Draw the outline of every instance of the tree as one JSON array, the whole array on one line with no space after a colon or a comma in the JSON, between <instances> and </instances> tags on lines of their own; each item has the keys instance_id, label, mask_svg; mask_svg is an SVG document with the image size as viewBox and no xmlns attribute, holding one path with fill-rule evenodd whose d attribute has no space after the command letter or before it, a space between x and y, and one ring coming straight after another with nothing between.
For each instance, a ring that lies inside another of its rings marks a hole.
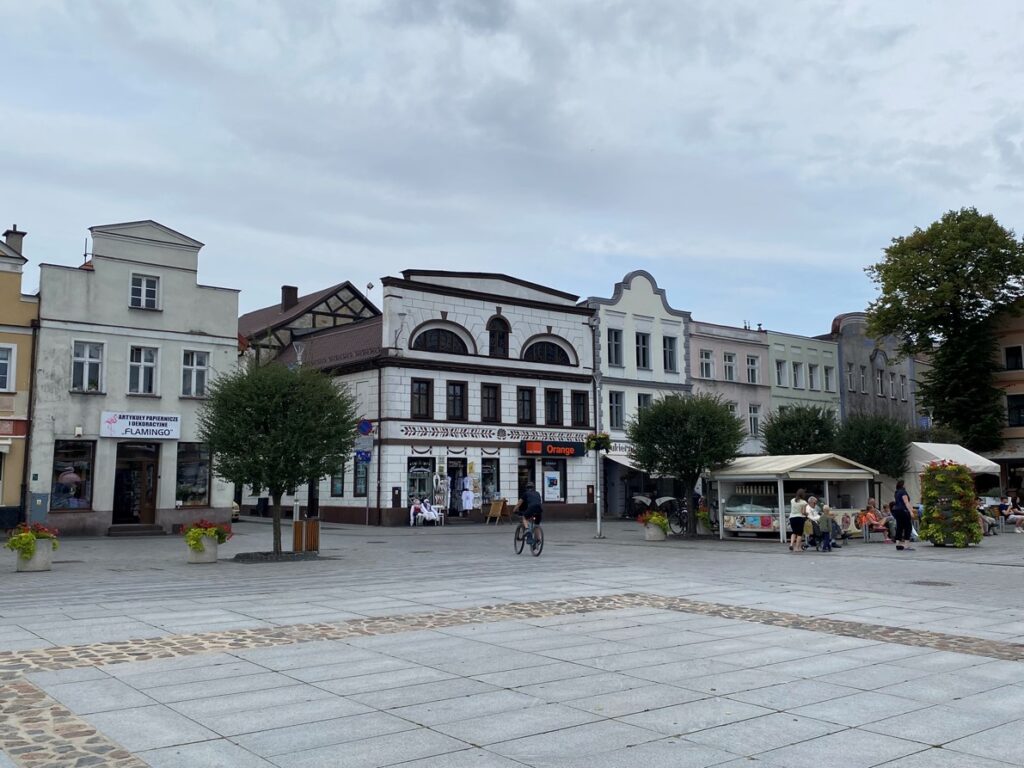
<instances>
[{"instance_id":1,"label":"tree","mask_svg":"<svg viewBox=\"0 0 1024 768\"><path fill-rule=\"evenodd\" d=\"M879 287L880 295L868 308L868 332L877 337L895 336L903 354L932 353L932 367L919 387L920 395L938 423L947 425L961 435L966 446L974 450L989 450L1000 446L1005 417L1002 392L992 384L997 348L995 321L1000 312L1015 311L1016 304L1024 295L1024 250L1013 232L1000 226L992 215L982 215L974 207L948 212L925 230L917 228L908 236L894 238L885 251L885 259L865 270Z\"/></svg>"},{"instance_id":2,"label":"tree","mask_svg":"<svg viewBox=\"0 0 1024 768\"><path fill-rule=\"evenodd\" d=\"M907 471L910 434L905 425L896 419L879 415L851 415L838 431L835 442L835 452L847 458L867 466L893 478L899 478Z\"/></svg>"},{"instance_id":3,"label":"tree","mask_svg":"<svg viewBox=\"0 0 1024 768\"><path fill-rule=\"evenodd\" d=\"M292 370L276 363L265 365L252 365L219 377L211 384L209 397L199 413L200 439L209 444L216 474L229 482L268 491L272 501L274 554L281 553L281 498L285 493L310 481L338 472L352 453L356 421L355 402L345 387L337 387L329 377L312 369Z\"/></svg>"},{"instance_id":4,"label":"tree","mask_svg":"<svg viewBox=\"0 0 1024 768\"><path fill-rule=\"evenodd\" d=\"M647 408L640 410L627 426L627 434L631 444L629 457L648 474L676 477L690 492L704 471L723 464L735 458L744 438L743 423L733 414L719 396L700 394L693 396L670 395L657 400ZM696 509L688 515L687 536L696 536Z\"/></svg>"},{"instance_id":5,"label":"tree","mask_svg":"<svg viewBox=\"0 0 1024 768\"><path fill-rule=\"evenodd\" d=\"M834 452L834 446L837 426L835 412L823 406L805 405L795 405L774 411L767 416L762 426L761 433L766 453L770 455L786 455Z\"/></svg>"}]
</instances>

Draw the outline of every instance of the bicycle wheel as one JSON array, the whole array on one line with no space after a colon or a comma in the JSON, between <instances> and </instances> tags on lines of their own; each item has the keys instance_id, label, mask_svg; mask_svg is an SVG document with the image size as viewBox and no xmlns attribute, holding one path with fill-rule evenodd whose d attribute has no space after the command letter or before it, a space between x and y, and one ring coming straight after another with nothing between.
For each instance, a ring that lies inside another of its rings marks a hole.
<instances>
[{"instance_id":1,"label":"bicycle wheel","mask_svg":"<svg viewBox=\"0 0 1024 768\"><path fill-rule=\"evenodd\" d=\"M522 553L525 543L525 527L520 523L516 528L514 540L514 551L518 554Z\"/></svg>"},{"instance_id":2,"label":"bicycle wheel","mask_svg":"<svg viewBox=\"0 0 1024 768\"><path fill-rule=\"evenodd\" d=\"M668 518L671 533L679 535L685 533L687 524L685 511L681 510L678 510L671 513Z\"/></svg>"},{"instance_id":3,"label":"bicycle wheel","mask_svg":"<svg viewBox=\"0 0 1024 768\"><path fill-rule=\"evenodd\" d=\"M544 542L543 531L541 527L538 525L534 527L533 534L533 540L531 550L532 555L536 557L540 555L542 551Z\"/></svg>"}]
</instances>

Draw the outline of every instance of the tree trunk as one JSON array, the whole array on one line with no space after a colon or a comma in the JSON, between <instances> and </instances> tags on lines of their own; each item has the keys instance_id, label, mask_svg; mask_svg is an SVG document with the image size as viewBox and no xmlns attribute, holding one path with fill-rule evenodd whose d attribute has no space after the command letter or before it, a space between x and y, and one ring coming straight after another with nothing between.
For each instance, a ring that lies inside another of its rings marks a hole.
<instances>
[{"instance_id":1,"label":"tree trunk","mask_svg":"<svg viewBox=\"0 0 1024 768\"><path fill-rule=\"evenodd\" d=\"M274 493L272 496L273 538L273 550L275 555L280 555L282 550L281 545L281 493Z\"/></svg>"}]
</instances>

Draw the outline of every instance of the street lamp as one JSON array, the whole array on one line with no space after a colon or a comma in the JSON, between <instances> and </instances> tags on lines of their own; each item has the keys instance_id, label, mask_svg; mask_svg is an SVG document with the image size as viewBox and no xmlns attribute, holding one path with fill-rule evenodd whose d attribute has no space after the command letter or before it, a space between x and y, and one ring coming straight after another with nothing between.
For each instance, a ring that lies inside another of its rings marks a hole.
<instances>
[{"instance_id":1,"label":"street lamp","mask_svg":"<svg viewBox=\"0 0 1024 768\"><path fill-rule=\"evenodd\" d=\"M600 342L599 332L600 322L599 317L596 313L587 320L592 333L593 359L592 364L594 387L595 434L599 434L602 430L602 405L601 394L602 380L600 364ZM605 538L602 532L602 459L601 450L595 448L595 491L594 495L595 503L596 533L594 538L601 539Z\"/></svg>"}]
</instances>

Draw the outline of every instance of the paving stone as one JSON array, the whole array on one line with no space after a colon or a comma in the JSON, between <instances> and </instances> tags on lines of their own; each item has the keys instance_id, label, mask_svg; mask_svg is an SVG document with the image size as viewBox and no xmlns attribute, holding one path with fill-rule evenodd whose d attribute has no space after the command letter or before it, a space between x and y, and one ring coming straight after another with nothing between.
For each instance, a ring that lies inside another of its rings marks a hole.
<instances>
[{"instance_id":1,"label":"paving stone","mask_svg":"<svg viewBox=\"0 0 1024 768\"><path fill-rule=\"evenodd\" d=\"M972 755L968 756L961 753L945 749L931 748L912 755L884 763L880 768L1008 768L1012 766L1019 768L1018 764L992 760Z\"/></svg>"},{"instance_id":2,"label":"paving stone","mask_svg":"<svg viewBox=\"0 0 1024 768\"><path fill-rule=\"evenodd\" d=\"M518 711L543 704L542 700L515 691L499 690L490 692L440 700L391 710L392 714L421 725L434 726L443 723L466 719L477 716L499 715L515 717Z\"/></svg>"},{"instance_id":3,"label":"paving stone","mask_svg":"<svg viewBox=\"0 0 1024 768\"><path fill-rule=\"evenodd\" d=\"M469 747L466 743L426 729L403 731L400 738L382 736L346 743L344 750L344 768L376 768L449 753L463 751ZM275 756L273 763L281 768L338 768L338 751L332 746Z\"/></svg>"},{"instance_id":4,"label":"paving stone","mask_svg":"<svg viewBox=\"0 0 1024 768\"><path fill-rule=\"evenodd\" d=\"M119 680L105 676L101 679L41 686L49 695L77 714L82 715L106 711L150 706L155 703L154 699L137 691Z\"/></svg>"},{"instance_id":5,"label":"paving stone","mask_svg":"<svg viewBox=\"0 0 1024 768\"><path fill-rule=\"evenodd\" d=\"M536 764L557 759L578 758L631 747L663 738L660 734L650 730L614 721L606 721L565 728L552 732L536 734L522 738L490 745L489 750L504 756L531 764Z\"/></svg>"},{"instance_id":6,"label":"paving stone","mask_svg":"<svg viewBox=\"0 0 1024 768\"><path fill-rule=\"evenodd\" d=\"M573 758L542 763L553 768L636 768L641 765L645 768L707 768L711 766L718 766L733 759L734 754L680 739L665 739L657 741L601 754L590 755L580 758Z\"/></svg>"},{"instance_id":7,"label":"paving stone","mask_svg":"<svg viewBox=\"0 0 1024 768\"><path fill-rule=\"evenodd\" d=\"M711 728L687 735L688 740L742 756L753 756L772 749L783 747L843 730L842 726L788 713L774 713L769 715Z\"/></svg>"},{"instance_id":8,"label":"paving stone","mask_svg":"<svg viewBox=\"0 0 1024 768\"><path fill-rule=\"evenodd\" d=\"M724 698L716 698L705 699L622 717L621 721L657 731L666 735L683 735L726 724L734 723L772 714L768 709Z\"/></svg>"},{"instance_id":9,"label":"paving stone","mask_svg":"<svg viewBox=\"0 0 1024 768\"><path fill-rule=\"evenodd\" d=\"M727 672L683 679L680 684L690 689L716 695L722 695L768 687L794 681L794 678L779 673L753 669L744 669Z\"/></svg>"},{"instance_id":10,"label":"paving stone","mask_svg":"<svg viewBox=\"0 0 1024 768\"><path fill-rule=\"evenodd\" d=\"M917 741L930 746L938 746L991 728L1014 719L1013 713L1009 712L997 721L991 715L943 705L917 711L905 717L884 718L861 726L863 730L886 734L894 737Z\"/></svg>"},{"instance_id":11,"label":"paving stone","mask_svg":"<svg viewBox=\"0 0 1024 768\"><path fill-rule=\"evenodd\" d=\"M570 700L565 703L569 706L584 710L604 717L615 718L706 698L705 694L670 685L648 685L642 687Z\"/></svg>"},{"instance_id":12,"label":"paving stone","mask_svg":"<svg viewBox=\"0 0 1024 768\"><path fill-rule=\"evenodd\" d=\"M372 712L369 708L351 700L333 696L274 705L263 708L237 712L229 711L204 716L202 722L204 726L223 736L230 737L252 733L260 733L270 725L280 728L295 725L315 724L323 721Z\"/></svg>"},{"instance_id":13,"label":"paving stone","mask_svg":"<svg viewBox=\"0 0 1024 768\"><path fill-rule=\"evenodd\" d=\"M270 727L258 732L234 737L236 743L253 753L269 758L284 754L293 753L379 736L413 730L417 727L410 722L386 713L371 712L357 715L283 727ZM277 724L272 718L267 724Z\"/></svg>"},{"instance_id":14,"label":"paving stone","mask_svg":"<svg viewBox=\"0 0 1024 768\"><path fill-rule=\"evenodd\" d=\"M552 703L556 703L608 693L646 686L646 680L613 673L601 673L588 676L523 686L516 689L521 693Z\"/></svg>"},{"instance_id":15,"label":"paving stone","mask_svg":"<svg viewBox=\"0 0 1024 768\"><path fill-rule=\"evenodd\" d=\"M481 749L468 749L413 761L400 764L400 768L522 768L523 763L507 759L488 751Z\"/></svg>"},{"instance_id":16,"label":"paving stone","mask_svg":"<svg viewBox=\"0 0 1024 768\"><path fill-rule=\"evenodd\" d=\"M243 748L225 741L211 741L146 751L139 755L152 768L238 768L273 768L273 764L255 755Z\"/></svg>"},{"instance_id":17,"label":"paving stone","mask_svg":"<svg viewBox=\"0 0 1024 768\"><path fill-rule=\"evenodd\" d=\"M977 676L967 673L953 672L926 676L909 681L879 688L878 692L936 704L1003 687L1008 681L997 682L987 677Z\"/></svg>"},{"instance_id":18,"label":"paving stone","mask_svg":"<svg viewBox=\"0 0 1024 768\"><path fill-rule=\"evenodd\" d=\"M756 758L773 766L783 766L787 768L865 768L882 765L889 761L921 751L921 744L887 736L854 730L847 730L759 754Z\"/></svg>"},{"instance_id":19,"label":"paving stone","mask_svg":"<svg viewBox=\"0 0 1024 768\"><path fill-rule=\"evenodd\" d=\"M790 708L789 711L795 714L853 727L876 721L883 717L897 717L926 708L922 702L878 692L860 692L855 694L802 707Z\"/></svg>"},{"instance_id":20,"label":"paving stone","mask_svg":"<svg viewBox=\"0 0 1024 768\"><path fill-rule=\"evenodd\" d=\"M149 706L88 715L83 718L108 737L134 752L215 739L217 734L201 726L196 722L162 705Z\"/></svg>"},{"instance_id":21,"label":"paving stone","mask_svg":"<svg viewBox=\"0 0 1024 768\"><path fill-rule=\"evenodd\" d=\"M549 704L517 711L514 717L497 717L490 716L471 718L459 721L437 725L433 729L475 745L489 745L580 725L600 720L601 716L559 704Z\"/></svg>"},{"instance_id":22,"label":"paving stone","mask_svg":"<svg viewBox=\"0 0 1024 768\"><path fill-rule=\"evenodd\" d=\"M361 658L342 662L286 669L283 673L296 680L313 683L331 680L363 676L413 668L416 664L407 660L376 654Z\"/></svg>"},{"instance_id":23,"label":"paving stone","mask_svg":"<svg viewBox=\"0 0 1024 768\"><path fill-rule=\"evenodd\" d=\"M227 712L241 713L246 711L265 709L273 706L318 700L327 700L335 697L329 692L312 686L292 685L292 686L235 693L206 698L183 701L166 704L172 709L198 721L203 722L206 718L214 717Z\"/></svg>"},{"instance_id":24,"label":"paving stone","mask_svg":"<svg viewBox=\"0 0 1024 768\"><path fill-rule=\"evenodd\" d=\"M495 691L497 687L467 678L452 678L449 679L409 686L349 695L348 700L356 701L379 710L387 710L477 694Z\"/></svg>"},{"instance_id":25,"label":"paving stone","mask_svg":"<svg viewBox=\"0 0 1024 768\"><path fill-rule=\"evenodd\" d=\"M857 693L859 689L823 682L817 679L805 679L757 689L732 693L729 698L747 703L779 710L791 709L839 698Z\"/></svg>"},{"instance_id":26,"label":"paving stone","mask_svg":"<svg viewBox=\"0 0 1024 768\"><path fill-rule=\"evenodd\" d=\"M1004 761L1014 765L1024 765L1024 742L1021 738L1021 731L1024 721L1019 719L945 744L944 749L975 756Z\"/></svg>"},{"instance_id":27,"label":"paving stone","mask_svg":"<svg viewBox=\"0 0 1024 768\"><path fill-rule=\"evenodd\" d=\"M558 662L532 667L526 670L511 670L503 672L488 673L472 676L476 680L499 687L514 687L588 676L595 674L594 668L571 662Z\"/></svg>"},{"instance_id":28,"label":"paving stone","mask_svg":"<svg viewBox=\"0 0 1024 768\"><path fill-rule=\"evenodd\" d=\"M340 695L348 695L385 690L393 688L403 688L419 684L454 679L455 675L428 667L414 667L405 669L352 677L334 679L316 682L318 688Z\"/></svg>"}]
</instances>

